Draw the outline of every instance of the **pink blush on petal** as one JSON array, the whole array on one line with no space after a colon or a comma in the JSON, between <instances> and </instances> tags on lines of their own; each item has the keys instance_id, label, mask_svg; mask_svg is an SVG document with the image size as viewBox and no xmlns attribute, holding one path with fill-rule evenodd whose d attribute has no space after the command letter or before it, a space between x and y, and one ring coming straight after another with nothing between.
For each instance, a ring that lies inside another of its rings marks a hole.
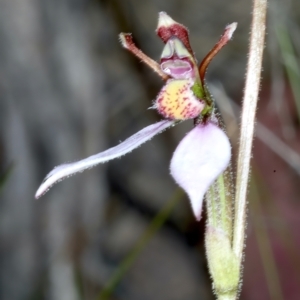
<instances>
[{"instance_id":1,"label":"pink blush on petal","mask_svg":"<svg viewBox=\"0 0 300 300\"><path fill-rule=\"evenodd\" d=\"M206 124L201 124L193 128L183 139L179 144L173 155L171 162L170 169L171 174L179 186L185 190L189 197L194 214L197 220L200 220L201 216L203 200L205 194L210 186L227 167L230 161L231 155L231 148L229 140L225 133L219 127L212 123L208 123Z\"/></svg>"}]
</instances>

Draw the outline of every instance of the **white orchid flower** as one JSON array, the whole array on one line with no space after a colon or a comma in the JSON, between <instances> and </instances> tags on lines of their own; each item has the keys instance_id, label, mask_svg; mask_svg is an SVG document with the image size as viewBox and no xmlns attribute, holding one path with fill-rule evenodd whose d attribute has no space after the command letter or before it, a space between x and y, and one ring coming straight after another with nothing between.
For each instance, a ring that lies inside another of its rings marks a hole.
<instances>
[{"instance_id":1,"label":"white orchid flower","mask_svg":"<svg viewBox=\"0 0 300 300\"><path fill-rule=\"evenodd\" d=\"M190 198L192 209L196 219L200 220L204 196L210 186L229 164L231 156L231 147L227 136L221 127L215 112L214 104L204 83L204 78L207 67L213 57L230 39L236 27L236 23L227 26L221 39L198 67L189 42L188 32L186 28L172 19L166 13L160 12L157 33L165 44L159 64L148 57L136 47L130 34L120 34L120 39L123 46L145 62L167 82L158 94L153 107L166 119L148 126L114 147L97 154L76 162L63 164L56 167L48 174L38 189L35 196L37 198L41 197L56 183L70 176L129 153L156 135L184 120L194 119L195 126L182 140L175 151L171 160L170 171L178 185L184 189Z\"/></svg>"}]
</instances>

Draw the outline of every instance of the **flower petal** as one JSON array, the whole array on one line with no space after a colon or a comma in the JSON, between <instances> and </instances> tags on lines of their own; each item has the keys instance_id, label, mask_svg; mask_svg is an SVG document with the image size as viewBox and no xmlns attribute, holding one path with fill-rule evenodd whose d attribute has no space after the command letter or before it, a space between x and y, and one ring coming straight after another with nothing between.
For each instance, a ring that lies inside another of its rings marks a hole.
<instances>
[{"instance_id":1,"label":"flower petal","mask_svg":"<svg viewBox=\"0 0 300 300\"><path fill-rule=\"evenodd\" d=\"M63 164L56 167L48 174L39 188L36 193L35 198L37 199L43 195L56 183L70 176L83 171L86 169L91 168L101 163L103 163L118 157L120 157L130 152L166 129L167 128L175 124L175 121L171 120L164 120L157 123L148 126L130 137L123 142L118 145L103 152L97 154L76 162L72 163Z\"/></svg>"},{"instance_id":2,"label":"flower petal","mask_svg":"<svg viewBox=\"0 0 300 300\"><path fill-rule=\"evenodd\" d=\"M194 83L193 79L184 79L178 80L170 79L161 90L158 95L154 104L154 106L162 116L169 119L184 120L195 118L199 116L205 106L204 100L197 99L192 90Z\"/></svg>"},{"instance_id":3,"label":"flower petal","mask_svg":"<svg viewBox=\"0 0 300 300\"><path fill-rule=\"evenodd\" d=\"M171 162L170 168L171 174L180 187L184 189L189 196L194 214L197 220L200 220L204 195L210 186L214 181L226 168L230 162L231 154L231 148L229 140L225 133L217 126L212 123L198 125L189 132L180 143L174 153Z\"/></svg>"},{"instance_id":4,"label":"flower petal","mask_svg":"<svg viewBox=\"0 0 300 300\"><path fill-rule=\"evenodd\" d=\"M170 38L174 36L181 40L184 45L193 56L193 52L190 45L189 38L189 33L187 28L181 24L175 21L169 16L164 12L160 12L159 14L158 25L156 31L157 35L162 39L164 43L167 43Z\"/></svg>"}]
</instances>

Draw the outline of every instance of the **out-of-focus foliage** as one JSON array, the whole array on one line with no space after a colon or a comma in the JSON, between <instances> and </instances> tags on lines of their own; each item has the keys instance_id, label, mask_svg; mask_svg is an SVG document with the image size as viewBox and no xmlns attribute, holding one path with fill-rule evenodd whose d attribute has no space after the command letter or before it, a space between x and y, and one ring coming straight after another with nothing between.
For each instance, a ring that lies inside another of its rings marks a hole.
<instances>
[{"instance_id":1,"label":"out-of-focus foliage","mask_svg":"<svg viewBox=\"0 0 300 300\"><path fill-rule=\"evenodd\" d=\"M153 58L158 60L163 44L154 33L158 11L167 11L169 15L189 28L192 46L200 61L216 42L226 25L235 21L239 23L234 38L218 56L209 69L208 78L210 86L222 86L215 95L220 106L225 103L231 109L230 98L240 106L247 55L251 5L250 1L192 0L183 1L133 0L92 1L84 0L1 0L0 5L0 261L0 300L44 299L63 300L95 299L157 213L172 196L176 187L168 173L169 160L178 142L192 123L185 124L162 134L129 156L76 176L56 186L42 200L34 201L34 193L42 179L55 165L88 156L115 144L147 125L160 118L155 111L147 110L163 84L154 73L120 47L118 32L132 32L137 45ZM300 66L295 63L288 65L289 61L299 62L299 25L300 8L296 0L283 3L273 0L269 6L269 22L262 88L258 113L258 138L255 143L252 175L254 179L249 198L249 222L242 299L251 300L298 299L300 270L299 199L299 116L288 74L292 73L293 82L297 81ZM191 299L213 299L203 251L203 228L206 221L194 222L187 200L184 196L155 237L147 244L113 292L112 299ZM231 115L223 114L235 150L238 143L238 110ZM290 41L293 51L288 53L279 41ZM276 30L277 25L284 25L286 30ZM270 130L260 130L262 124Z\"/></svg>"}]
</instances>

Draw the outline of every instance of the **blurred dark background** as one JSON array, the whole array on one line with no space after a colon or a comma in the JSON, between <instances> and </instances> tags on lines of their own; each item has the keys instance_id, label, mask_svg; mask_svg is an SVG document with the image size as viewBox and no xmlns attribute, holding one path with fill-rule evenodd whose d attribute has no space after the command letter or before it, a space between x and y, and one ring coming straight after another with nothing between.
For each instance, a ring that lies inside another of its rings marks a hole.
<instances>
[{"instance_id":1,"label":"blurred dark background","mask_svg":"<svg viewBox=\"0 0 300 300\"><path fill-rule=\"evenodd\" d=\"M205 213L201 222L195 222L186 196L180 192L169 175L169 161L178 142L193 123L188 122L163 133L131 154L71 178L57 185L39 201L34 200L35 191L47 173L55 166L64 162L77 160L110 147L146 126L161 119L155 111L148 109L162 85L161 80L141 62L121 47L118 38L118 32L132 32L137 45L152 58L159 59L163 44L155 34L158 12L165 11L173 18L189 28L192 47L200 61L219 38L225 26L235 20L239 24L233 39L212 62L207 77L208 83L224 116L235 154L238 142L239 107L242 99L251 17L251 1L193 0L143 0L0 0L0 300L34 299L73 300L113 299L122 300L150 300L213 299L203 244ZM273 0L269 2L268 23L263 78L258 112L257 137L255 141L251 184L249 191L248 234L242 296L242 300L297 300L300 294L300 216L299 186L300 164L299 118L300 114L299 62L300 44L300 7L298 1L281 1ZM181 199L171 212L155 217L175 196ZM142 235L145 230L150 234Z\"/></svg>"}]
</instances>

